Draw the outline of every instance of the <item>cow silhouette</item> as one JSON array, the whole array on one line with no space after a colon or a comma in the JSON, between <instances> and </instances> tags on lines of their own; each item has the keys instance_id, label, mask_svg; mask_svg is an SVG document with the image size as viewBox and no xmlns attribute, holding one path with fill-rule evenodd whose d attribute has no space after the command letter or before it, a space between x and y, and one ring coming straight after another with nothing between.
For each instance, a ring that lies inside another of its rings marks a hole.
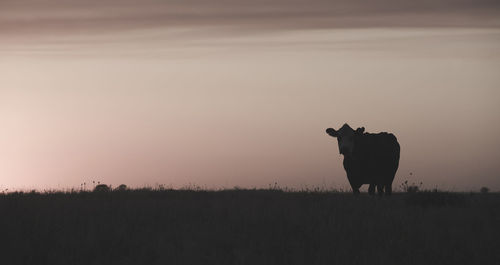
<instances>
[{"instance_id":1,"label":"cow silhouette","mask_svg":"<svg viewBox=\"0 0 500 265\"><path fill-rule=\"evenodd\" d=\"M392 184L399 165L400 153L400 146L396 138L393 134L385 132L374 134L364 132L365 128L363 127L354 130L346 123L338 130L331 128L326 129L326 133L331 136L337 138L339 151L344 157L343 165L347 175L348 180L354 194L360 194L359 188L364 184L369 184L369 194L374 194L376 186L379 196L384 194L389 195L392 193Z\"/></svg>"}]
</instances>

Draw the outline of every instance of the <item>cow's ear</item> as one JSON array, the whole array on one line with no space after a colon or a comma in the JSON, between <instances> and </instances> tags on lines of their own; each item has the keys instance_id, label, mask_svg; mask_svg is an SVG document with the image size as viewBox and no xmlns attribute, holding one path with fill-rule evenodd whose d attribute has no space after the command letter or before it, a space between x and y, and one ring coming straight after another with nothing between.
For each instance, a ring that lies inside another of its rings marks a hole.
<instances>
[{"instance_id":1,"label":"cow's ear","mask_svg":"<svg viewBox=\"0 0 500 265\"><path fill-rule=\"evenodd\" d=\"M338 136L338 132L334 129L332 128L328 128L327 130L326 128L326 133L329 135L333 137L337 137Z\"/></svg>"},{"instance_id":2,"label":"cow's ear","mask_svg":"<svg viewBox=\"0 0 500 265\"><path fill-rule=\"evenodd\" d=\"M356 133L360 134L364 133L365 129L364 127L360 127L362 128L357 128L356 131Z\"/></svg>"}]
</instances>

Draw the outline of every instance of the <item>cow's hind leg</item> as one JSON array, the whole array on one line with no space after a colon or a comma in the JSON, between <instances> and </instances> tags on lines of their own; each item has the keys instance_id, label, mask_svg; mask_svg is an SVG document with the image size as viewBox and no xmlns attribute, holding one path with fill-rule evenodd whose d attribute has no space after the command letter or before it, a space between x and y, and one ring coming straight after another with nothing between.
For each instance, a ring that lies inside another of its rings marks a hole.
<instances>
[{"instance_id":1,"label":"cow's hind leg","mask_svg":"<svg viewBox=\"0 0 500 265\"><path fill-rule=\"evenodd\" d=\"M392 184L386 184L385 187L385 194L386 196L390 196L392 193Z\"/></svg>"},{"instance_id":2,"label":"cow's hind leg","mask_svg":"<svg viewBox=\"0 0 500 265\"><path fill-rule=\"evenodd\" d=\"M368 190L369 195L374 195L375 191L375 184L370 184Z\"/></svg>"},{"instance_id":3,"label":"cow's hind leg","mask_svg":"<svg viewBox=\"0 0 500 265\"><path fill-rule=\"evenodd\" d=\"M381 196L384 194L384 185L381 184L377 184L377 187L378 195Z\"/></svg>"}]
</instances>

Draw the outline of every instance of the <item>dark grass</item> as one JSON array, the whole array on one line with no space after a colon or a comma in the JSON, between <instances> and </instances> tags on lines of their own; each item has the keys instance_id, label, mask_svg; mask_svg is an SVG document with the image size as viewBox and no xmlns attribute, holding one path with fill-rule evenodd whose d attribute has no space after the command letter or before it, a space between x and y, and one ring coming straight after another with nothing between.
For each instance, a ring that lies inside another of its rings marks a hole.
<instances>
[{"instance_id":1,"label":"dark grass","mask_svg":"<svg viewBox=\"0 0 500 265\"><path fill-rule=\"evenodd\" d=\"M158 191L144 190L92 193L88 192L19 193L0 194L0 264L86 264L317 264L498 264L500 257L500 194L478 194L437 192L397 193L389 198L371 197L365 194L356 197L348 193L320 192L285 192L277 190L234 190L212 191L168 190Z\"/></svg>"}]
</instances>

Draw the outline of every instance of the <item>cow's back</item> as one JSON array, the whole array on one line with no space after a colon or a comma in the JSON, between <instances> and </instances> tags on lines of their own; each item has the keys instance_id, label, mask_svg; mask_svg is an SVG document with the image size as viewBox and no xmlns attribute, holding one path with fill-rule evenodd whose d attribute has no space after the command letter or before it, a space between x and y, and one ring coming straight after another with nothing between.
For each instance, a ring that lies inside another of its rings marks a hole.
<instances>
[{"instance_id":1,"label":"cow's back","mask_svg":"<svg viewBox=\"0 0 500 265\"><path fill-rule=\"evenodd\" d=\"M399 160L399 156L400 148L396 138L392 133L385 133L371 134L367 133L362 135L357 136L355 139L355 148L352 155L361 159L366 159L368 158L373 159L382 158L393 160Z\"/></svg>"}]
</instances>

